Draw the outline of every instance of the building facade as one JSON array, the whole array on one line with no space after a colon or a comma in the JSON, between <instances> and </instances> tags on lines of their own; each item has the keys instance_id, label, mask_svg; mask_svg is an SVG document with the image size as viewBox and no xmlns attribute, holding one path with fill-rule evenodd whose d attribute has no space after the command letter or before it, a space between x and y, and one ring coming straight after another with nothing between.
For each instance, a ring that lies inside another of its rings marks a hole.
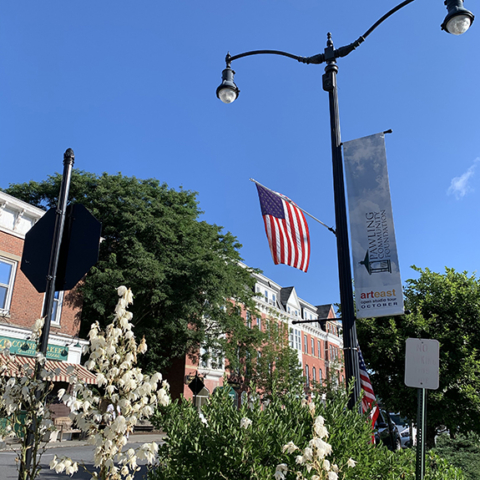
<instances>
[{"instance_id":1,"label":"building facade","mask_svg":"<svg viewBox=\"0 0 480 480\"><path fill-rule=\"evenodd\" d=\"M41 318L45 296L44 292L39 294L20 269L23 247L26 233L45 213L44 211L0 191L0 350L11 343L10 352L29 357L34 356L35 346L30 339L31 329L36 319ZM81 297L75 290L56 293L47 352L47 360L60 361L76 365L80 364L82 349L89 343L79 338L81 307ZM50 255L49 251L44 255Z\"/></svg>"},{"instance_id":2,"label":"building facade","mask_svg":"<svg viewBox=\"0 0 480 480\"><path fill-rule=\"evenodd\" d=\"M333 305L323 305L317 306L304 300L298 296L295 287L283 287L261 274L254 274L255 284L257 316L250 316L249 312L243 311L243 316L248 327L265 329L266 319L274 319L288 326L290 348L297 351L299 361L302 367L306 387L312 382L323 384L328 377L335 382L344 382L343 355L343 340L341 336L341 324L335 317ZM176 361L167 376L171 389L172 398L177 398L181 395L188 399L193 399L194 395L189 385L197 374L202 380L204 387L195 397L198 408L205 402L216 387L223 387L225 371L225 361L214 358L203 360L201 351L198 361L187 356ZM311 323L293 323L305 320L311 321Z\"/></svg>"}]
</instances>

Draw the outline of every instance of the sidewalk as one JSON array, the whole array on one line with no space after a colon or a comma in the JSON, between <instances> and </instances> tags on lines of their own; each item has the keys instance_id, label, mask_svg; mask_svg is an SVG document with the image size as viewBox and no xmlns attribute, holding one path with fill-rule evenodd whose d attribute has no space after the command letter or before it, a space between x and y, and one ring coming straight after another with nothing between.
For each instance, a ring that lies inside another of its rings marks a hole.
<instances>
[{"instance_id":1,"label":"sidewalk","mask_svg":"<svg viewBox=\"0 0 480 480\"><path fill-rule=\"evenodd\" d=\"M128 445L135 443L150 443L152 442L161 443L167 434L160 432L156 432L154 433L135 433L129 436L127 444ZM59 448L81 446L85 446L89 445L86 439L81 440L65 440L61 442L50 442L46 444L46 449L55 448ZM14 440L7 440L7 442L0 442L0 451L11 450L17 450L19 443Z\"/></svg>"}]
</instances>

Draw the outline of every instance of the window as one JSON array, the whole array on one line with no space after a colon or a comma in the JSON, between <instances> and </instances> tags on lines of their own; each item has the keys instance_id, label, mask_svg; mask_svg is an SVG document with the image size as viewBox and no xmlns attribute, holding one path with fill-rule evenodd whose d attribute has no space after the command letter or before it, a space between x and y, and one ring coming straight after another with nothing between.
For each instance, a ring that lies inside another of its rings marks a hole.
<instances>
[{"instance_id":1,"label":"window","mask_svg":"<svg viewBox=\"0 0 480 480\"><path fill-rule=\"evenodd\" d=\"M321 358L321 343L319 340L317 343L317 353L319 358Z\"/></svg>"},{"instance_id":2,"label":"window","mask_svg":"<svg viewBox=\"0 0 480 480\"><path fill-rule=\"evenodd\" d=\"M295 335L295 348L300 351L301 351L301 335L299 330L296 330L294 331Z\"/></svg>"},{"instance_id":3,"label":"window","mask_svg":"<svg viewBox=\"0 0 480 480\"><path fill-rule=\"evenodd\" d=\"M315 339L311 338L311 354L314 355L315 355L314 340Z\"/></svg>"},{"instance_id":4,"label":"window","mask_svg":"<svg viewBox=\"0 0 480 480\"><path fill-rule=\"evenodd\" d=\"M314 367L312 367L312 381L315 382L316 382L316 368Z\"/></svg>"},{"instance_id":5,"label":"window","mask_svg":"<svg viewBox=\"0 0 480 480\"><path fill-rule=\"evenodd\" d=\"M57 291L56 293L55 291L53 306L52 310L51 323L54 324L60 325L60 321L62 308L63 303L64 293L63 291Z\"/></svg>"},{"instance_id":6,"label":"window","mask_svg":"<svg viewBox=\"0 0 480 480\"><path fill-rule=\"evenodd\" d=\"M305 367L305 376L306 384L308 387L309 383L309 368L307 364Z\"/></svg>"},{"instance_id":7,"label":"window","mask_svg":"<svg viewBox=\"0 0 480 480\"><path fill-rule=\"evenodd\" d=\"M1 258L0 257L0 312L8 312L10 308L10 304L11 300L14 281L16 268L16 262Z\"/></svg>"},{"instance_id":8,"label":"window","mask_svg":"<svg viewBox=\"0 0 480 480\"><path fill-rule=\"evenodd\" d=\"M208 367L209 353L205 348L201 347L200 352L200 364L202 367L206 368Z\"/></svg>"},{"instance_id":9,"label":"window","mask_svg":"<svg viewBox=\"0 0 480 480\"><path fill-rule=\"evenodd\" d=\"M261 319L259 316L257 319L257 326L260 331L262 327L261 323Z\"/></svg>"},{"instance_id":10,"label":"window","mask_svg":"<svg viewBox=\"0 0 480 480\"><path fill-rule=\"evenodd\" d=\"M290 347L297 350L301 350L301 346L300 331L295 329L290 328L289 337L289 339Z\"/></svg>"},{"instance_id":11,"label":"window","mask_svg":"<svg viewBox=\"0 0 480 480\"><path fill-rule=\"evenodd\" d=\"M251 328L252 326L252 321L251 314L252 313L248 312L246 314L246 324L248 328Z\"/></svg>"},{"instance_id":12,"label":"window","mask_svg":"<svg viewBox=\"0 0 480 480\"><path fill-rule=\"evenodd\" d=\"M274 294L272 294L272 303L275 307L276 303L276 295Z\"/></svg>"},{"instance_id":13,"label":"window","mask_svg":"<svg viewBox=\"0 0 480 480\"><path fill-rule=\"evenodd\" d=\"M264 298L267 303L268 301L268 292L266 289L264 292Z\"/></svg>"},{"instance_id":14,"label":"window","mask_svg":"<svg viewBox=\"0 0 480 480\"><path fill-rule=\"evenodd\" d=\"M308 342L307 335L304 335L304 352L307 353L308 353Z\"/></svg>"},{"instance_id":15,"label":"window","mask_svg":"<svg viewBox=\"0 0 480 480\"><path fill-rule=\"evenodd\" d=\"M323 373L321 368L319 368L319 380L318 380L321 385L323 380L322 376L323 378Z\"/></svg>"}]
</instances>

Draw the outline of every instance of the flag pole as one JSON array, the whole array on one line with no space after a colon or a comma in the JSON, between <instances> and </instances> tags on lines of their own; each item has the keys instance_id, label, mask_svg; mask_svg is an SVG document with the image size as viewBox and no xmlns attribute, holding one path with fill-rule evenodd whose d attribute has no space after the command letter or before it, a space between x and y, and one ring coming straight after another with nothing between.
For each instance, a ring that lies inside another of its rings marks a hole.
<instances>
[{"instance_id":1,"label":"flag pole","mask_svg":"<svg viewBox=\"0 0 480 480\"><path fill-rule=\"evenodd\" d=\"M281 198L285 201L294 206L310 217L314 220L319 223L330 231L335 235L336 235L336 230L331 227L328 226L324 223L303 209L297 205L291 200L283 195L275 191L274 191L263 185L259 182L251 178L249 180L260 186L264 188L277 196Z\"/></svg>"}]
</instances>

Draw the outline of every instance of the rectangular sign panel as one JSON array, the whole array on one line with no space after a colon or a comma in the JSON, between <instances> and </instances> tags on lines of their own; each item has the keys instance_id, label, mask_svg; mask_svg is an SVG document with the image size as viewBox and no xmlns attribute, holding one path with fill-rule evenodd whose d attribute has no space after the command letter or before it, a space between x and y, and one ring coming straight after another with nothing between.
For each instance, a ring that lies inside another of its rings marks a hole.
<instances>
[{"instance_id":1,"label":"rectangular sign panel","mask_svg":"<svg viewBox=\"0 0 480 480\"><path fill-rule=\"evenodd\" d=\"M355 285L356 318L378 317L404 314L402 286L398 262L389 185L384 137L381 133L343 143L349 215L352 255Z\"/></svg>"},{"instance_id":2,"label":"rectangular sign panel","mask_svg":"<svg viewBox=\"0 0 480 480\"><path fill-rule=\"evenodd\" d=\"M427 339L407 338L406 343L405 370L405 386L416 388L431 389L436 390L439 386L439 343L437 340Z\"/></svg>"},{"instance_id":3,"label":"rectangular sign panel","mask_svg":"<svg viewBox=\"0 0 480 480\"><path fill-rule=\"evenodd\" d=\"M36 356L36 342L30 340L26 340L10 337L0 336L0 353L8 345L10 345L9 350L11 354L22 356ZM59 360L66 361L68 357L68 347L58 346L59 345L48 344L47 349L46 358L50 360Z\"/></svg>"}]
</instances>

